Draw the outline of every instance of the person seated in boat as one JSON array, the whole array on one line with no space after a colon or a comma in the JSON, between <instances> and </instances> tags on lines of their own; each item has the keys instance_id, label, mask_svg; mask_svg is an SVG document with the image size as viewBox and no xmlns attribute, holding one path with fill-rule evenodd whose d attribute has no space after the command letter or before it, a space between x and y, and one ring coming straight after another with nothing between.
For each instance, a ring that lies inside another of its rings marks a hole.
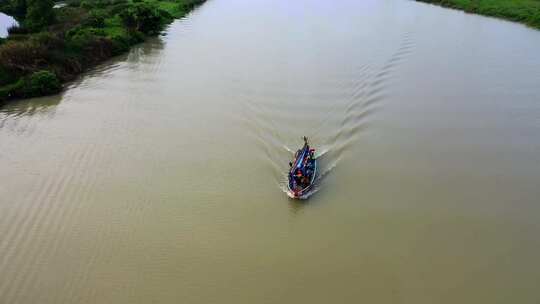
<instances>
[{"instance_id":1,"label":"person seated in boat","mask_svg":"<svg viewBox=\"0 0 540 304\"><path fill-rule=\"evenodd\" d=\"M313 163L310 159L310 161L308 161L305 167L306 176L311 177L311 174L312 176L314 170L313 170L314 168Z\"/></svg>"},{"instance_id":2,"label":"person seated in boat","mask_svg":"<svg viewBox=\"0 0 540 304\"><path fill-rule=\"evenodd\" d=\"M311 178L311 174L314 172L307 167L302 169L297 169L295 176L294 175L296 184L303 188L309 185L310 180Z\"/></svg>"},{"instance_id":3,"label":"person seated in boat","mask_svg":"<svg viewBox=\"0 0 540 304\"><path fill-rule=\"evenodd\" d=\"M312 149L310 149L308 154L306 158L304 159L303 164L304 167L309 167L311 164L313 159L313 155L312 151L311 153Z\"/></svg>"},{"instance_id":4,"label":"person seated in boat","mask_svg":"<svg viewBox=\"0 0 540 304\"><path fill-rule=\"evenodd\" d=\"M300 170L302 169L297 169L294 175L294 177L296 184L301 184L302 179L303 175L302 171Z\"/></svg>"}]
</instances>

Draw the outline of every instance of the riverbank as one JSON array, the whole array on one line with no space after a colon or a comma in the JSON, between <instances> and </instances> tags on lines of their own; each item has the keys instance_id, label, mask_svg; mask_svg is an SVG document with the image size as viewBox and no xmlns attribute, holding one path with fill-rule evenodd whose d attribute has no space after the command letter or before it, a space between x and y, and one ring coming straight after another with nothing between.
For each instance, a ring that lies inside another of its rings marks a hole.
<instances>
[{"instance_id":1,"label":"riverbank","mask_svg":"<svg viewBox=\"0 0 540 304\"><path fill-rule=\"evenodd\" d=\"M30 7L27 14L19 14L20 27L10 28L8 37L0 40L0 105L12 99L26 98L53 94L61 91L63 83L72 80L81 73L105 60L128 51L132 46L160 33L164 27L175 19L183 17L204 0L89 0L83 1L71 0L64 6L52 9L53 18L43 26L37 26L29 20ZM19 12L14 5L1 7L3 11L10 13Z\"/></svg>"},{"instance_id":2,"label":"riverbank","mask_svg":"<svg viewBox=\"0 0 540 304\"><path fill-rule=\"evenodd\" d=\"M540 29L540 0L514 0L512 1L504 0L424 0L415 0L418 1L461 10L471 13L500 18L525 24L536 29Z\"/></svg>"}]
</instances>

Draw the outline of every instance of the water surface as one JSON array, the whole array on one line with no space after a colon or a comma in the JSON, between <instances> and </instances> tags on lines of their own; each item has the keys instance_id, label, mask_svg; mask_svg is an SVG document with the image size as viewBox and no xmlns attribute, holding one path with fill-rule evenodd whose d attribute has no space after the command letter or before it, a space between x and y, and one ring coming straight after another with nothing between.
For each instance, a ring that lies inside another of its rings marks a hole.
<instances>
[{"instance_id":1,"label":"water surface","mask_svg":"<svg viewBox=\"0 0 540 304\"><path fill-rule=\"evenodd\" d=\"M0 112L0 303L380 303L539 303L540 270L540 183L540 33L520 25L414 2L397 0L325 1L212 0L170 27L165 35L134 48L129 54L100 66L75 82L62 95L12 103ZM290 201L282 190L287 164L306 134L319 152L322 171L315 194L303 202Z\"/></svg>"}]
</instances>

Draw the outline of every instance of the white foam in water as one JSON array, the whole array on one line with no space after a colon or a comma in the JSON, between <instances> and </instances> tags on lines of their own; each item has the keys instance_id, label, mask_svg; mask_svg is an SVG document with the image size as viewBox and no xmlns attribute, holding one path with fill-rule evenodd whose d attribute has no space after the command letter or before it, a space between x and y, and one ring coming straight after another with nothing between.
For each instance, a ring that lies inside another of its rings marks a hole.
<instances>
[{"instance_id":1,"label":"white foam in water","mask_svg":"<svg viewBox=\"0 0 540 304\"><path fill-rule=\"evenodd\" d=\"M290 192L287 185L288 183L288 178L286 174L284 174L282 182L278 183L278 187L291 198L296 199L305 200L312 196L314 194L319 191L318 182L325 175L319 175L314 182L312 189L310 191L299 197L295 197L293 193ZM332 168L325 170L323 174L325 174L334 167L335 167L335 164Z\"/></svg>"},{"instance_id":2,"label":"white foam in water","mask_svg":"<svg viewBox=\"0 0 540 304\"><path fill-rule=\"evenodd\" d=\"M330 147L323 147L325 146L321 147L318 151L316 149L316 158L318 158L322 157L330 151Z\"/></svg>"},{"instance_id":3,"label":"white foam in water","mask_svg":"<svg viewBox=\"0 0 540 304\"><path fill-rule=\"evenodd\" d=\"M294 151L285 145L283 145L283 148L287 151L294 155L295 153L295 151Z\"/></svg>"}]
</instances>

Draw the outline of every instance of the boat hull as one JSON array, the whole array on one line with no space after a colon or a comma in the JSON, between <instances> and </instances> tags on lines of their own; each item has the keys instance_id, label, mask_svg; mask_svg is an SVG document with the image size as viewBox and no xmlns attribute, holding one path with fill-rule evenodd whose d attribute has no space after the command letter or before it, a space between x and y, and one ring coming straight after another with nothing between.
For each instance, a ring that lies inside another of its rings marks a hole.
<instances>
[{"instance_id":1,"label":"boat hull","mask_svg":"<svg viewBox=\"0 0 540 304\"><path fill-rule=\"evenodd\" d=\"M314 186L318 171L318 166L317 161L318 160L314 159L312 160L313 164L313 173L307 186L301 189L292 189L291 187L291 183L292 185L290 178L287 184L288 190L288 196L294 199L300 199L307 198L307 195L310 194L313 187Z\"/></svg>"}]
</instances>

